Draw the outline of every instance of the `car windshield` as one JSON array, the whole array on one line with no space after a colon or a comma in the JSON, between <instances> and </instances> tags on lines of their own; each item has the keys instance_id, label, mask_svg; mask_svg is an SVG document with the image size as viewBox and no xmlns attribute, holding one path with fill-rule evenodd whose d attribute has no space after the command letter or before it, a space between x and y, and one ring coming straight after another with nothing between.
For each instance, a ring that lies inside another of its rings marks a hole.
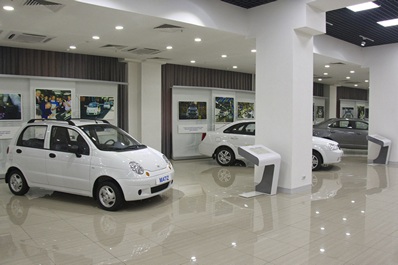
<instances>
[{"instance_id":1,"label":"car windshield","mask_svg":"<svg viewBox=\"0 0 398 265\"><path fill-rule=\"evenodd\" d=\"M95 124L91 125L79 126L89 137L94 144L95 144L97 148L103 151L126 151L142 149L147 147L133 138L128 134L119 128L109 124Z\"/></svg>"},{"instance_id":2,"label":"car windshield","mask_svg":"<svg viewBox=\"0 0 398 265\"><path fill-rule=\"evenodd\" d=\"M91 102L91 104L90 102L88 106L91 107L97 107L97 103L95 102Z\"/></svg>"}]
</instances>

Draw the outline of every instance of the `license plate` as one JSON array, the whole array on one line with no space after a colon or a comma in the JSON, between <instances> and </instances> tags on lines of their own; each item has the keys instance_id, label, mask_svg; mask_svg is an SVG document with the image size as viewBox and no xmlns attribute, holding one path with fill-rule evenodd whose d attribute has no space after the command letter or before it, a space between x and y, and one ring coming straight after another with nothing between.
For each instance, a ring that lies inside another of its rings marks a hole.
<instances>
[{"instance_id":1,"label":"license plate","mask_svg":"<svg viewBox=\"0 0 398 265\"><path fill-rule=\"evenodd\" d=\"M162 177L161 177L156 180L156 184L158 185L169 181L171 180L171 177L169 176L164 176Z\"/></svg>"}]
</instances>

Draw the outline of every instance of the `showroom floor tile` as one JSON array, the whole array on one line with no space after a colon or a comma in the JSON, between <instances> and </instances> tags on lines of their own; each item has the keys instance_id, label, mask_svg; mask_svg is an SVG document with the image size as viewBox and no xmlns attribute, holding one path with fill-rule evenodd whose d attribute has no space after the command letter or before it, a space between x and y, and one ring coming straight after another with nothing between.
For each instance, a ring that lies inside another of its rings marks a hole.
<instances>
[{"instance_id":1,"label":"showroom floor tile","mask_svg":"<svg viewBox=\"0 0 398 265\"><path fill-rule=\"evenodd\" d=\"M27 195L20 197L11 195L6 184L1 180L0 193L0 264L168 264L172 265L179 264L234 264L251 265L342 264L346 265L361 264L398 264L398 165L367 165L367 157L360 152L347 152L340 164L314 172L311 191L298 194L279 193L274 196L261 196L253 198L242 198L239 194L253 190L253 167L220 167L211 159L179 161L173 162L176 171L174 187L165 194L148 200L128 203L119 212L108 212L98 209L93 199L32 188Z\"/></svg>"}]
</instances>

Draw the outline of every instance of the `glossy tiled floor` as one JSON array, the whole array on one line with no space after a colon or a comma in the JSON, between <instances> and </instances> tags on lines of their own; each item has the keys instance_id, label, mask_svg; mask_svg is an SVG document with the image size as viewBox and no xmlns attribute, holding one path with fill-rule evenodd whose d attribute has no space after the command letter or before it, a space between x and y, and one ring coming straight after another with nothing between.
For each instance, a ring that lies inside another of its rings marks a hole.
<instances>
[{"instance_id":1,"label":"glossy tiled floor","mask_svg":"<svg viewBox=\"0 0 398 265\"><path fill-rule=\"evenodd\" d=\"M398 165L366 166L366 156L349 155L337 166L314 173L312 191L302 194L281 194L245 199L237 195L253 190L253 168L232 167L220 168L211 160L185 161L174 162L176 172L174 188L162 196L145 201L129 203L120 212L108 212L98 209L93 199L66 194L54 193L33 189L24 197L12 196L2 179L0 186L0 264L185 264L243 264L295 264L398 264Z\"/></svg>"}]
</instances>

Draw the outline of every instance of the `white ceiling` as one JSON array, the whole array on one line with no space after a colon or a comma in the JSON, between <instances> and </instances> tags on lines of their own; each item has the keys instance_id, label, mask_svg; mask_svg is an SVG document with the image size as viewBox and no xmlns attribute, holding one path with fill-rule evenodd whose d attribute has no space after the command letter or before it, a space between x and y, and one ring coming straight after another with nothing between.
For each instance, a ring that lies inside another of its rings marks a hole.
<instances>
[{"instance_id":1,"label":"white ceiling","mask_svg":"<svg viewBox=\"0 0 398 265\"><path fill-rule=\"evenodd\" d=\"M52 6L24 5L27 0L0 0L0 5L12 4L16 10L10 11L0 10L0 45L14 47L55 51L115 57L124 59L142 61L156 61L168 63L249 73L255 73L255 54L250 51L255 48L255 39L248 39L244 36L169 20L95 6L69 0L56 0L51 1L65 5L57 11L53 11ZM333 59L314 54L314 82L354 87L357 83L359 88L368 88L368 84L363 81L369 78L369 70L347 62L343 64L332 64L330 69L323 68L325 64L340 62ZM11 32L43 35L54 38L46 43L26 43L9 40L8 37ZM134 48L146 48L159 50L159 53L150 55L137 55L127 51ZM171 31L163 31L153 29L164 24L169 24L181 27L181 30ZM113 48L100 48L106 45L114 45L126 47L121 49ZM120 31L115 30L115 25L123 25L124 29ZM199 44L193 40L198 36L203 40ZM93 35L99 36L101 40L92 40ZM75 50L68 49L70 45L77 46ZM324 77L322 81L317 81L318 76ZM170 50L165 49L170 45L174 48ZM354 70L356 74L350 74L349 70ZM227 58L221 58L223 54L227 54ZM191 64L190 60L196 60L195 64ZM350 81L345 78L351 76ZM327 78L323 75L328 72ZM232 69L235 65L238 69Z\"/></svg>"}]
</instances>

